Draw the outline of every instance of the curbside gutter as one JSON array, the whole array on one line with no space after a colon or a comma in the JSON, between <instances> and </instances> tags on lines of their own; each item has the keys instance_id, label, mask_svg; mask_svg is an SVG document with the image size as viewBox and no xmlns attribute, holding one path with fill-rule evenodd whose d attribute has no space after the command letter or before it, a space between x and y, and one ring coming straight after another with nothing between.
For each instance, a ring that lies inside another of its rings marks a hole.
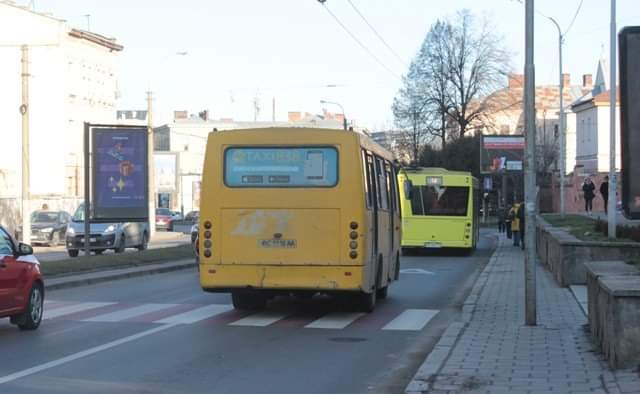
<instances>
[{"instance_id":1,"label":"curbside gutter","mask_svg":"<svg viewBox=\"0 0 640 394\"><path fill-rule=\"evenodd\" d=\"M49 291L93 284L129 278L137 277L186 269L195 268L196 264L193 258L167 263L160 263L117 269L90 272L78 274L61 276L48 279L45 276L45 290Z\"/></svg>"},{"instance_id":2,"label":"curbside gutter","mask_svg":"<svg viewBox=\"0 0 640 394\"><path fill-rule=\"evenodd\" d=\"M501 249L500 240L498 245L487 264L478 277L471 291L463 304L461 321L452 322L445 331L428 356L418 370L405 390L405 394L417 394L431 391L430 385L435 377L444 365L461 335L467 327L471 320L475 311L479 297L487 282L490 270L495 262Z\"/></svg>"}]
</instances>

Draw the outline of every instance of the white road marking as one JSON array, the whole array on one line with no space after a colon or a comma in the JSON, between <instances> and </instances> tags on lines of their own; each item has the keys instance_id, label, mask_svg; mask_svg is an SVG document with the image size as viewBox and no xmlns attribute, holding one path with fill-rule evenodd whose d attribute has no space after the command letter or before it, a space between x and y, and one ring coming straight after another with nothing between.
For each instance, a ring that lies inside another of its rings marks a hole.
<instances>
[{"instance_id":1,"label":"white road marking","mask_svg":"<svg viewBox=\"0 0 640 394\"><path fill-rule=\"evenodd\" d=\"M435 273L434 272L418 268L409 268L405 269L401 269L400 272L402 274L418 274L431 275L435 275Z\"/></svg>"},{"instance_id":2,"label":"white road marking","mask_svg":"<svg viewBox=\"0 0 640 394\"><path fill-rule=\"evenodd\" d=\"M418 309L407 309L381 329L386 330L420 330L439 312L438 310Z\"/></svg>"},{"instance_id":3,"label":"white road marking","mask_svg":"<svg viewBox=\"0 0 640 394\"><path fill-rule=\"evenodd\" d=\"M167 324L190 324L215 316L231 310L234 308L230 305L226 304L213 304L182 313L159 320L154 321L154 323Z\"/></svg>"},{"instance_id":4,"label":"white road marking","mask_svg":"<svg viewBox=\"0 0 640 394\"><path fill-rule=\"evenodd\" d=\"M232 323L229 325L236 326L249 326L264 327L274 323L290 315L290 313L275 312L271 311L267 311L265 312L257 313L243 318Z\"/></svg>"},{"instance_id":5,"label":"white road marking","mask_svg":"<svg viewBox=\"0 0 640 394\"><path fill-rule=\"evenodd\" d=\"M44 315L44 319L48 319L60 317L71 314L85 311L101 307L116 304L113 302L86 302L84 303L80 303L53 309L54 310L47 310L45 307Z\"/></svg>"},{"instance_id":6,"label":"white road marking","mask_svg":"<svg viewBox=\"0 0 640 394\"><path fill-rule=\"evenodd\" d=\"M82 320L88 322L117 322L149 313L154 312L176 306L178 304L146 304L138 306L108 313Z\"/></svg>"},{"instance_id":7,"label":"white road marking","mask_svg":"<svg viewBox=\"0 0 640 394\"><path fill-rule=\"evenodd\" d=\"M1 377L0 378L0 384L4 384L24 377L28 376L68 363L115 347L174 327L176 325L164 325L129 336L101 345L55 360L36 366Z\"/></svg>"},{"instance_id":8,"label":"white road marking","mask_svg":"<svg viewBox=\"0 0 640 394\"><path fill-rule=\"evenodd\" d=\"M340 329L344 328L365 314L364 313L335 312L337 313L331 313L320 318L306 325L305 328L332 329Z\"/></svg>"}]
</instances>

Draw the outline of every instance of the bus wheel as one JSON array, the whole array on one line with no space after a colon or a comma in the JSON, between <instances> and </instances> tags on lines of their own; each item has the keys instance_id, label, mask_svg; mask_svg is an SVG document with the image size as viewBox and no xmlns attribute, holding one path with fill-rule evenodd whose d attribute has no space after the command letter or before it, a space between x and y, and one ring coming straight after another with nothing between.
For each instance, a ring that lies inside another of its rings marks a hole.
<instances>
[{"instance_id":1,"label":"bus wheel","mask_svg":"<svg viewBox=\"0 0 640 394\"><path fill-rule=\"evenodd\" d=\"M396 257L396 263L395 267L394 280L399 280L400 276L400 257L398 254Z\"/></svg>"},{"instance_id":2,"label":"bus wheel","mask_svg":"<svg viewBox=\"0 0 640 394\"><path fill-rule=\"evenodd\" d=\"M255 292L235 291L232 294L232 303L235 309L242 310L258 310L266 308L266 298L260 294Z\"/></svg>"},{"instance_id":3,"label":"bus wheel","mask_svg":"<svg viewBox=\"0 0 640 394\"><path fill-rule=\"evenodd\" d=\"M382 288L376 290L376 298L379 299L386 299L388 294L388 285Z\"/></svg>"},{"instance_id":4,"label":"bus wheel","mask_svg":"<svg viewBox=\"0 0 640 394\"><path fill-rule=\"evenodd\" d=\"M370 293L361 292L356 295L356 309L360 312L370 313L375 309L376 301L376 295L377 291L375 290Z\"/></svg>"}]
</instances>

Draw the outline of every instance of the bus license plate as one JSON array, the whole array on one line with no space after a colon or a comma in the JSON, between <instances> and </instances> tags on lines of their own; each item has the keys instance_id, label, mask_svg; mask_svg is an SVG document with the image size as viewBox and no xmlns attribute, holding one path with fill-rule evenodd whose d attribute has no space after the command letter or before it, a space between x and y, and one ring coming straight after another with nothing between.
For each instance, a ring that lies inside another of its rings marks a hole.
<instances>
[{"instance_id":1,"label":"bus license plate","mask_svg":"<svg viewBox=\"0 0 640 394\"><path fill-rule=\"evenodd\" d=\"M264 239L258 241L259 247L266 248L297 248L297 241L289 239Z\"/></svg>"},{"instance_id":2,"label":"bus license plate","mask_svg":"<svg viewBox=\"0 0 640 394\"><path fill-rule=\"evenodd\" d=\"M425 248L441 248L441 244L438 242L425 242L424 245Z\"/></svg>"}]
</instances>

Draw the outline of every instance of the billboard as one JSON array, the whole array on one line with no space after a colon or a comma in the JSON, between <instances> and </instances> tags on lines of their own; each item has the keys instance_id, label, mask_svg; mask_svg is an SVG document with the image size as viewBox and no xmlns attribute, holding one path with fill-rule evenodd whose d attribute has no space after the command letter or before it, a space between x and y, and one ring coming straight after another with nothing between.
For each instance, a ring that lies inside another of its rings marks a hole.
<instances>
[{"instance_id":1,"label":"billboard","mask_svg":"<svg viewBox=\"0 0 640 394\"><path fill-rule=\"evenodd\" d=\"M620 108L621 126L620 131L622 194L622 205L625 216L634 219L640 219L640 157L637 153L640 145L640 76L638 72L640 68L640 26L624 28L619 34L620 80Z\"/></svg>"},{"instance_id":2,"label":"billboard","mask_svg":"<svg viewBox=\"0 0 640 394\"><path fill-rule=\"evenodd\" d=\"M156 190L160 192L173 192L177 190L176 183L177 185L177 154L173 153L164 153L160 154L156 153L154 156L154 169Z\"/></svg>"},{"instance_id":3,"label":"billboard","mask_svg":"<svg viewBox=\"0 0 640 394\"><path fill-rule=\"evenodd\" d=\"M523 168L525 141L525 137L520 135L498 136L491 136L483 135L481 139L480 160L480 172L490 174L505 172L521 172Z\"/></svg>"},{"instance_id":4,"label":"billboard","mask_svg":"<svg viewBox=\"0 0 640 394\"><path fill-rule=\"evenodd\" d=\"M146 127L118 126L96 127L91 128L92 154L92 172L93 220L100 221L148 221L148 177L147 150L148 144Z\"/></svg>"}]
</instances>

